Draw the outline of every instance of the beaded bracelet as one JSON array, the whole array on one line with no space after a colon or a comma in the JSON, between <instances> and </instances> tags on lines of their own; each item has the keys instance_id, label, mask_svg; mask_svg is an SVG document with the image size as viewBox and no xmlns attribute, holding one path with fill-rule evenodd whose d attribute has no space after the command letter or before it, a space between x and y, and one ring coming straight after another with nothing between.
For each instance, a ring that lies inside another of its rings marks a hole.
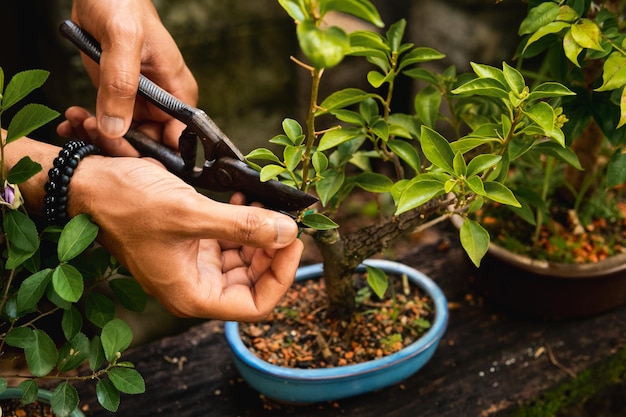
<instances>
[{"instance_id":1,"label":"beaded bracelet","mask_svg":"<svg viewBox=\"0 0 626 417\"><path fill-rule=\"evenodd\" d=\"M88 144L80 140L72 140L65 144L53 162L53 166L48 173L49 178L44 187L46 194L44 198L44 212L48 222L52 224L64 224L68 221L67 204L68 199L67 195L68 191L68 187L72 176L81 159L89 155L100 153L100 149L94 145Z\"/></svg>"}]
</instances>

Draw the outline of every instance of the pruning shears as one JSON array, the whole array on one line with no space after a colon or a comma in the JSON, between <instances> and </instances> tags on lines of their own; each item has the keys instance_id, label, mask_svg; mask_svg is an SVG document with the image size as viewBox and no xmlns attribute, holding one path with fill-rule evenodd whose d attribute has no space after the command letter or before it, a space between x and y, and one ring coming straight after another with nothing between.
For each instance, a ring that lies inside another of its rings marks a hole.
<instances>
[{"instance_id":1,"label":"pruning shears","mask_svg":"<svg viewBox=\"0 0 626 417\"><path fill-rule=\"evenodd\" d=\"M241 191L249 201L259 202L267 208L286 213L305 209L318 201L316 197L275 180L261 181L259 172L248 165L240 151L203 110L185 104L161 88L142 74L140 74L138 93L165 112L183 122L186 126L179 139L179 153L155 141L137 130L131 129L124 138L143 155L153 157L159 161L171 172L179 177L190 185L207 190L220 192L229 191ZM71 20L65 20L60 26L60 33L96 63L100 63L101 47L95 39ZM204 151L204 164L197 164L197 143L199 139Z\"/></svg>"}]
</instances>

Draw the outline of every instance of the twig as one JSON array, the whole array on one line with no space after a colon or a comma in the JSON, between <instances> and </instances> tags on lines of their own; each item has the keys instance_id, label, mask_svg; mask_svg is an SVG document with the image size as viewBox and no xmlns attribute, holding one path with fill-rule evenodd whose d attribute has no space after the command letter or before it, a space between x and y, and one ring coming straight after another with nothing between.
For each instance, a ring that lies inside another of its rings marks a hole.
<instances>
[{"instance_id":1,"label":"twig","mask_svg":"<svg viewBox=\"0 0 626 417\"><path fill-rule=\"evenodd\" d=\"M545 346L546 347L546 351L551 364L555 366L573 378L575 378L578 376L573 371L563 365L559 362L558 361L554 355L550 345L547 342Z\"/></svg>"}]
</instances>

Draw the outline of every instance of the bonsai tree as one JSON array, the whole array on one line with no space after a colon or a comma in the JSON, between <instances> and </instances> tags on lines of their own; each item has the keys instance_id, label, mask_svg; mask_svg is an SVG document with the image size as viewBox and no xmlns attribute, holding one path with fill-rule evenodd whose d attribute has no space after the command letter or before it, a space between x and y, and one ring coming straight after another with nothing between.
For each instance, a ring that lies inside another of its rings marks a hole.
<instances>
[{"instance_id":1,"label":"bonsai tree","mask_svg":"<svg viewBox=\"0 0 626 417\"><path fill-rule=\"evenodd\" d=\"M626 82L626 52L623 47L625 39L623 17L625 2L572 0L563 2L549 1L529 2L528 14L519 27L520 46L517 52L518 68L536 83L551 80L566 86L576 94L563 98L561 105L569 121L563 128L566 146L574 155L537 155L541 149L523 150L514 162L516 171L512 185L521 207L514 212L535 228L528 252L536 254L540 249L543 240L557 240L561 230L570 230L584 239L588 226L596 219L615 219L623 217L617 207L621 193L621 186L626 180L626 154L622 151L626 140L626 103L624 89ZM579 261L573 248L558 252L554 259L564 262ZM610 254L611 245L603 241L599 252L587 261L599 260Z\"/></svg>"},{"instance_id":2,"label":"bonsai tree","mask_svg":"<svg viewBox=\"0 0 626 417\"><path fill-rule=\"evenodd\" d=\"M278 0L294 21L303 59L292 59L311 75L310 100L305 120L284 119L283 132L269 141L283 150L275 152L265 148L253 150L247 157L260 170L263 180L277 178L300 189L314 193L320 198L319 208L301 213L300 220L312 236L323 258L328 301L327 316L348 321L355 308L355 291L352 280L353 269L364 260L378 253L407 232L455 212L465 216L488 200L519 208L520 202L506 185L511 160L519 153L533 149L570 161L574 159L561 129L566 119L559 106L559 99L574 94L559 83L546 82L531 89L520 72L505 63L499 68L473 63L474 74L458 75L453 67L438 74L419 65L443 58L443 54L431 48L419 47L403 41L406 23L402 20L389 26L383 34L373 30L359 30L348 34L339 27L324 24L329 12L347 13L380 28L384 26L375 7L367 0ZM318 97L323 78L347 56L367 61L371 68L367 75L368 89L346 87L325 97ZM343 207L354 197L376 202L376 220L353 232L345 233L335 220ZM489 245L489 234L478 222L468 219L460 229L461 244L477 266ZM426 84L414 96L414 113L395 113L391 106L399 77L409 77ZM387 285L383 272L368 267L368 283L381 296ZM442 123L447 123L455 134L446 138L438 131ZM495 120L486 118L493 110L498 114Z\"/></svg>"},{"instance_id":3,"label":"bonsai tree","mask_svg":"<svg viewBox=\"0 0 626 417\"><path fill-rule=\"evenodd\" d=\"M104 249L93 244L99 229L85 214L75 217L62 228L56 226L40 227L36 218L28 215L18 186L41 170L41 165L26 156L8 171L4 164L4 153L6 145L25 136L57 117L58 113L43 105L30 103L21 108L11 120L6 130L2 130L0 145L0 207L2 219L0 234L2 261L0 268L0 357L6 361L14 361L20 356L26 359L27 370L4 368L0 374L0 392L5 391L10 382L15 381L23 393L22 401L27 404L36 400L40 382L52 380L57 381L51 397L51 406L57 416L65 416L75 410L80 402L76 391L71 382L95 380L98 400L106 410L117 411L121 393L134 394L144 392L144 380L131 363L121 360L121 354L132 342L132 331L127 323L115 317L115 303L96 289L105 284L124 306L135 311L143 310L147 298L136 281L124 275L119 265ZM17 73L4 88L4 73L0 67L0 116L45 82L49 73L40 69Z\"/></svg>"}]
</instances>

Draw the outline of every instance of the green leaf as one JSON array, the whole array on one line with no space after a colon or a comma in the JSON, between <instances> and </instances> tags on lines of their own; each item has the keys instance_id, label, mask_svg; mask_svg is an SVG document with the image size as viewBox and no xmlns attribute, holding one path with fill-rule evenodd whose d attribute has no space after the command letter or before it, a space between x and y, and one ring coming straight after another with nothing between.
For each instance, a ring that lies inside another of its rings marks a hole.
<instances>
[{"instance_id":1,"label":"green leaf","mask_svg":"<svg viewBox=\"0 0 626 417\"><path fill-rule=\"evenodd\" d=\"M361 130L347 127L347 128L332 129L325 133L320 140L319 144L317 148L318 151L325 151L335 147L342 143L346 142L362 135Z\"/></svg>"},{"instance_id":2,"label":"green leaf","mask_svg":"<svg viewBox=\"0 0 626 417\"><path fill-rule=\"evenodd\" d=\"M90 344L90 353L88 358L89 368L94 371L101 367L102 364L105 360L105 356L100 337L96 335L91 339Z\"/></svg>"},{"instance_id":3,"label":"green leaf","mask_svg":"<svg viewBox=\"0 0 626 417\"><path fill-rule=\"evenodd\" d=\"M24 280L20 286L17 295L17 299L18 309L21 311L28 311L35 308L43 296L48 285L51 280L51 275L52 269L46 268L33 274Z\"/></svg>"},{"instance_id":4,"label":"green leaf","mask_svg":"<svg viewBox=\"0 0 626 417\"><path fill-rule=\"evenodd\" d=\"M299 163L301 162L304 151L304 148L301 146L296 147L294 146L288 146L284 148L283 156L284 155L285 168L291 172L296 169Z\"/></svg>"},{"instance_id":5,"label":"green leaf","mask_svg":"<svg viewBox=\"0 0 626 417\"><path fill-rule=\"evenodd\" d=\"M415 172L419 172L421 163L420 156L416 148L412 144L405 141L395 139L397 140L389 140L386 145L401 159L409 165Z\"/></svg>"},{"instance_id":6,"label":"green leaf","mask_svg":"<svg viewBox=\"0 0 626 417\"><path fill-rule=\"evenodd\" d=\"M572 35L571 30L570 30L564 35L563 42L563 50L567 59L578 67L580 67L580 64L578 58L583 50L583 49L575 40Z\"/></svg>"},{"instance_id":7,"label":"green leaf","mask_svg":"<svg viewBox=\"0 0 626 417\"><path fill-rule=\"evenodd\" d=\"M319 28L312 19L305 19L297 25L297 36L299 41L300 47L313 66L318 69L325 68L332 68L341 62L348 51L350 47L350 42L346 33L340 28L335 26L331 26L326 29Z\"/></svg>"},{"instance_id":8,"label":"green leaf","mask_svg":"<svg viewBox=\"0 0 626 417\"><path fill-rule=\"evenodd\" d=\"M519 71L504 62L503 65L503 74L505 78L510 89L518 95L520 95L526 87L524 78Z\"/></svg>"},{"instance_id":9,"label":"green leaf","mask_svg":"<svg viewBox=\"0 0 626 417\"><path fill-rule=\"evenodd\" d=\"M35 337L33 329L25 327L16 327L7 332L6 336L5 341L9 346L17 347L23 349L35 342Z\"/></svg>"},{"instance_id":10,"label":"green leaf","mask_svg":"<svg viewBox=\"0 0 626 417\"><path fill-rule=\"evenodd\" d=\"M445 185L438 181L432 180L419 180L413 182L404 189L398 201L395 215L398 215L420 206L438 195L443 194Z\"/></svg>"},{"instance_id":11,"label":"green leaf","mask_svg":"<svg viewBox=\"0 0 626 417\"><path fill-rule=\"evenodd\" d=\"M524 53L528 47L535 42L547 35L559 33L560 32L567 28L573 27L571 23L557 21L556 22L552 22L545 25L540 28L530 36L526 44L523 49Z\"/></svg>"},{"instance_id":12,"label":"green leaf","mask_svg":"<svg viewBox=\"0 0 626 417\"><path fill-rule=\"evenodd\" d=\"M284 131L287 136L291 141L293 145L298 145L302 142L303 132L301 125L294 119L289 118L285 118L282 123L282 127Z\"/></svg>"},{"instance_id":13,"label":"green leaf","mask_svg":"<svg viewBox=\"0 0 626 417\"><path fill-rule=\"evenodd\" d=\"M63 229L59 239L57 251L60 262L67 262L73 259L81 253L91 245L97 236L99 228L96 224L91 221L89 215L85 214L79 214L68 222Z\"/></svg>"},{"instance_id":14,"label":"green leaf","mask_svg":"<svg viewBox=\"0 0 626 417\"><path fill-rule=\"evenodd\" d=\"M322 112L332 112L330 111L341 109L362 101L368 98L375 97L375 95L356 88L347 88L333 93L323 100L319 107L322 109Z\"/></svg>"},{"instance_id":15,"label":"green leaf","mask_svg":"<svg viewBox=\"0 0 626 417\"><path fill-rule=\"evenodd\" d=\"M39 388L37 382L33 380L26 380L18 384L18 388L22 391L22 404L29 404L35 402L38 398L39 392Z\"/></svg>"},{"instance_id":16,"label":"green leaf","mask_svg":"<svg viewBox=\"0 0 626 417\"><path fill-rule=\"evenodd\" d=\"M77 333L73 338L62 347L59 353L59 358L57 366L60 372L67 372L77 368L83 364L90 354L90 342L86 335L82 333Z\"/></svg>"},{"instance_id":17,"label":"green leaf","mask_svg":"<svg viewBox=\"0 0 626 417\"><path fill-rule=\"evenodd\" d=\"M71 340L79 332L82 327L83 323L82 315L76 307L72 305L69 309L63 311L62 321L61 322L62 329L66 340Z\"/></svg>"},{"instance_id":18,"label":"green leaf","mask_svg":"<svg viewBox=\"0 0 626 417\"><path fill-rule=\"evenodd\" d=\"M560 9L558 4L551 2L544 2L529 10L528 14L521 23L518 32L519 35L523 35L533 33L555 20L559 14Z\"/></svg>"},{"instance_id":19,"label":"green leaf","mask_svg":"<svg viewBox=\"0 0 626 417\"><path fill-rule=\"evenodd\" d=\"M370 192L377 193L389 192L393 185L393 181L388 177L382 174L375 173L371 172L363 172L358 175L355 180L355 184L365 190Z\"/></svg>"},{"instance_id":20,"label":"green leaf","mask_svg":"<svg viewBox=\"0 0 626 417\"><path fill-rule=\"evenodd\" d=\"M248 154L244 157L248 160L249 159L267 160L278 163L280 162L279 158L270 150L265 148L259 148L253 150Z\"/></svg>"},{"instance_id":21,"label":"green leaf","mask_svg":"<svg viewBox=\"0 0 626 417\"><path fill-rule=\"evenodd\" d=\"M296 0L278 0L279 3L284 10L288 13L290 17L298 23L302 21L308 17L307 9L304 7L304 3L300 1Z\"/></svg>"},{"instance_id":22,"label":"green leaf","mask_svg":"<svg viewBox=\"0 0 626 417\"><path fill-rule=\"evenodd\" d=\"M448 141L436 131L426 126L422 126L420 139L422 147L422 150L427 160L436 166L451 174L454 173L453 161L455 155Z\"/></svg>"},{"instance_id":23,"label":"green leaf","mask_svg":"<svg viewBox=\"0 0 626 417\"><path fill-rule=\"evenodd\" d=\"M427 126L433 128L438 118L443 95L433 86L426 86L417 93L414 100L414 105L418 118Z\"/></svg>"},{"instance_id":24,"label":"green leaf","mask_svg":"<svg viewBox=\"0 0 626 417\"><path fill-rule=\"evenodd\" d=\"M618 151L613 154L607 168L607 187L614 187L623 183L626 183L626 154L618 150Z\"/></svg>"},{"instance_id":25,"label":"green leaf","mask_svg":"<svg viewBox=\"0 0 626 417\"><path fill-rule=\"evenodd\" d=\"M122 367L115 367L109 371L108 375L115 388L121 392L127 394L140 394L145 392L145 384L143 379L139 372L134 369Z\"/></svg>"},{"instance_id":26,"label":"green leaf","mask_svg":"<svg viewBox=\"0 0 626 417\"><path fill-rule=\"evenodd\" d=\"M6 110L25 97L31 92L43 85L49 76L49 72L44 70L35 69L31 70L23 71L14 75L9 82L6 88L3 96L0 96L2 99L2 109ZM0 85L4 85L2 81Z\"/></svg>"},{"instance_id":27,"label":"green leaf","mask_svg":"<svg viewBox=\"0 0 626 417\"><path fill-rule=\"evenodd\" d=\"M537 103L523 112L545 132L550 132L554 129L554 125L555 115L554 110L548 103L544 102L539 102Z\"/></svg>"},{"instance_id":28,"label":"green leaf","mask_svg":"<svg viewBox=\"0 0 626 417\"><path fill-rule=\"evenodd\" d=\"M452 93L461 95L463 94L480 95L508 100L509 98L508 93L499 81L488 78L476 78L468 82L453 90Z\"/></svg>"},{"instance_id":29,"label":"green leaf","mask_svg":"<svg viewBox=\"0 0 626 417\"><path fill-rule=\"evenodd\" d=\"M131 311L140 312L144 310L147 304L147 295L137 281L131 278L119 278L117 279L113 279L109 281L109 286L117 299L123 307Z\"/></svg>"},{"instance_id":30,"label":"green leaf","mask_svg":"<svg viewBox=\"0 0 626 417\"><path fill-rule=\"evenodd\" d=\"M120 394L111 381L102 379L97 382L96 387L96 392L98 401L101 406L105 409L111 412L116 412L120 404Z\"/></svg>"},{"instance_id":31,"label":"green leaf","mask_svg":"<svg viewBox=\"0 0 626 417\"><path fill-rule=\"evenodd\" d=\"M545 82L534 88L529 95L527 99L530 102L536 100L541 100L547 98L569 96L576 94L563 85L555 82Z\"/></svg>"},{"instance_id":32,"label":"green leaf","mask_svg":"<svg viewBox=\"0 0 626 417\"><path fill-rule=\"evenodd\" d=\"M329 11L333 11L346 13L361 19L374 25L382 28L384 24L375 6L368 0L328 0L321 3L322 9L320 14L323 16Z\"/></svg>"},{"instance_id":33,"label":"green leaf","mask_svg":"<svg viewBox=\"0 0 626 417\"><path fill-rule=\"evenodd\" d=\"M493 181L484 181L485 195L486 197L494 201L504 204L510 205L516 207L521 207L520 203L516 199L512 191L501 183Z\"/></svg>"},{"instance_id":34,"label":"green leaf","mask_svg":"<svg viewBox=\"0 0 626 417\"><path fill-rule=\"evenodd\" d=\"M367 282L369 286L380 299L384 298L386 292L388 287L388 280L386 275L384 271L379 268L368 265L366 265L367 277Z\"/></svg>"},{"instance_id":35,"label":"green leaf","mask_svg":"<svg viewBox=\"0 0 626 417\"><path fill-rule=\"evenodd\" d=\"M59 113L43 105L39 104L29 103L20 110L15 115L11 120L7 129L7 135L5 139L7 144L22 137L26 136L38 128L44 125L58 117Z\"/></svg>"},{"instance_id":36,"label":"green leaf","mask_svg":"<svg viewBox=\"0 0 626 417\"><path fill-rule=\"evenodd\" d=\"M125 321L116 318L104 325L101 335L101 341L105 356L106 359L110 362L114 361L117 357L117 355L127 349L131 342L133 337L131 328Z\"/></svg>"},{"instance_id":37,"label":"green leaf","mask_svg":"<svg viewBox=\"0 0 626 417\"><path fill-rule=\"evenodd\" d=\"M13 166L9 172L7 177L7 181L12 184L20 184L24 182L42 170L42 168L40 164L32 160L29 156L26 156L21 159Z\"/></svg>"},{"instance_id":38,"label":"green leaf","mask_svg":"<svg viewBox=\"0 0 626 417\"><path fill-rule=\"evenodd\" d=\"M52 274L52 281L55 292L64 300L71 303L77 302L80 298L83 292L84 288L83 278L81 273L76 268L69 264L61 264L55 268Z\"/></svg>"},{"instance_id":39,"label":"green leaf","mask_svg":"<svg viewBox=\"0 0 626 417\"><path fill-rule=\"evenodd\" d=\"M39 236L34 222L28 215L20 211L14 210L8 210L4 213L3 220L3 225L4 231L7 235L12 245L19 249L26 252L33 253L39 248Z\"/></svg>"},{"instance_id":40,"label":"green leaf","mask_svg":"<svg viewBox=\"0 0 626 417\"><path fill-rule=\"evenodd\" d=\"M434 49L425 47L417 47L408 53L401 56L399 65L398 66L398 71L402 70L407 66L419 63L428 62L445 58L445 54L442 53Z\"/></svg>"},{"instance_id":41,"label":"green leaf","mask_svg":"<svg viewBox=\"0 0 626 417\"><path fill-rule=\"evenodd\" d=\"M265 182L276 178L287 170L281 166L272 164L268 164L261 169L260 176L261 181Z\"/></svg>"},{"instance_id":42,"label":"green leaf","mask_svg":"<svg viewBox=\"0 0 626 417\"><path fill-rule=\"evenodd\" d=\"M482 154L475 157L470 161L467 167L467 172L466 174L468 177L479 174L488 169L492 168L500 162L502 158L500 155L488 154Z\"/></svg>"},{"instance_id":43,"label":"green leaf","mask_svg":"<svg viewBox=\"0 0 626 417\"><path fill-rule=\"evenodd\" d=\"M473 70L478 76L480 78L491 79L500 83L501 88L504 89L507 84L507 81L503 72L501 69L488 65L471 62L470 64Z\"/></svg>"},{"instance_id":44,"label":"green leaf","mask_svg":"<svg viewBox=\"0 0 626 417\"><path fill-rule=\"evenodd\" d=\"M50 405L57 416L67 416L77 408L79 403L79 397L76 389L72 385L65 381L60 383L52 393L50 401Z\"/></svg>"},{"instance_id":45,"label":"green leaf","mask_svg":"<svg viewBox=\"0 0 626 417\"><path fill-rule=\"evenodd\" d=\"M596 23L586 18L582 18L575 24L571 25L571 35L575 42L581 47L600 51L604 51L600 43L601 39L601 31Z\"/></svg>"},{"instance_id":46,"label":"green leaf","mask_svg":"<svg viewBox=\"0 0 626 417\"><path fill-rule=\"evenodd\" d=\"M313 153L311 160L316 173L320 173L326 170L328 166L329 162L329 161L325 154L321 152L317 151Z\"/></svg>"},{"instance_id":47,"label":"green leaf","mask_svg":"<svg viewBox=\"0 0 626 417\"><path fill-rule=\"evenodd\" d=\"M326 205L331 198L340 190L345 178L345 174L342 172L340 173L334 170L330 169L322 173L322 179L318 181L315 185L318 195L322 204Z\"/></svg>"},{"instance_id":48,"label":"green leaf","mask_svg":"<svg viewBox=\"0 0 626 417\"><path fill-rule=\"evenodd\" d=\"M603 82L601 86L594 91L608 91L624 87L626 84L626 57L616 51L608 57L603 66Z\"/></svg>"},{"instance_id":49,"label":"green leaf","mask_svg":"<svg viewBox=\"0 0 626 417\"><path fill-rule=\"evenodd\" d=\"M98 293L90 293L86 300L85 307L85 314L87 319L92 323L101 328L111 321L115 316L115 305L109 298L102 294Z\"/></svg>"},{"instance_id":50,"label":"green leaf","mask_svg":"<svg viewBox=\"0 0 626 417\"><path fill-rule=\"evenodd\" d=\"M340 226L331 219L324 215L320 213L310 213L303 216L301 223L310 228L317 230L332 230Z\"/></svg>"},{"instance_id":51,"label":"green leaf","mask_svg":"<svg viewBox=\"0 0 626 417\"><path fill-rule=\"evenodd\" d=\"M476 267L479 267L482 259L487 252L489 246L490 238L488 232L478 223L472 220L466 219L463 223L460 229L460 242L469 257Z\"/></svg>"},{"instance_id":52,"label":"green leaf","mask_svg":"<svg viewBox=\"0 0 626 417\"><path fill-rule=\"evenodd\" d=\"M54 368L57 362L57 351L56 346L52 339L42 330L36 328L33 332L33 339L31 343L27 344L24 348L25 356L29 370L34 375L38 377L42 377L49 374Z\"/></svg>"}]
</instances>

